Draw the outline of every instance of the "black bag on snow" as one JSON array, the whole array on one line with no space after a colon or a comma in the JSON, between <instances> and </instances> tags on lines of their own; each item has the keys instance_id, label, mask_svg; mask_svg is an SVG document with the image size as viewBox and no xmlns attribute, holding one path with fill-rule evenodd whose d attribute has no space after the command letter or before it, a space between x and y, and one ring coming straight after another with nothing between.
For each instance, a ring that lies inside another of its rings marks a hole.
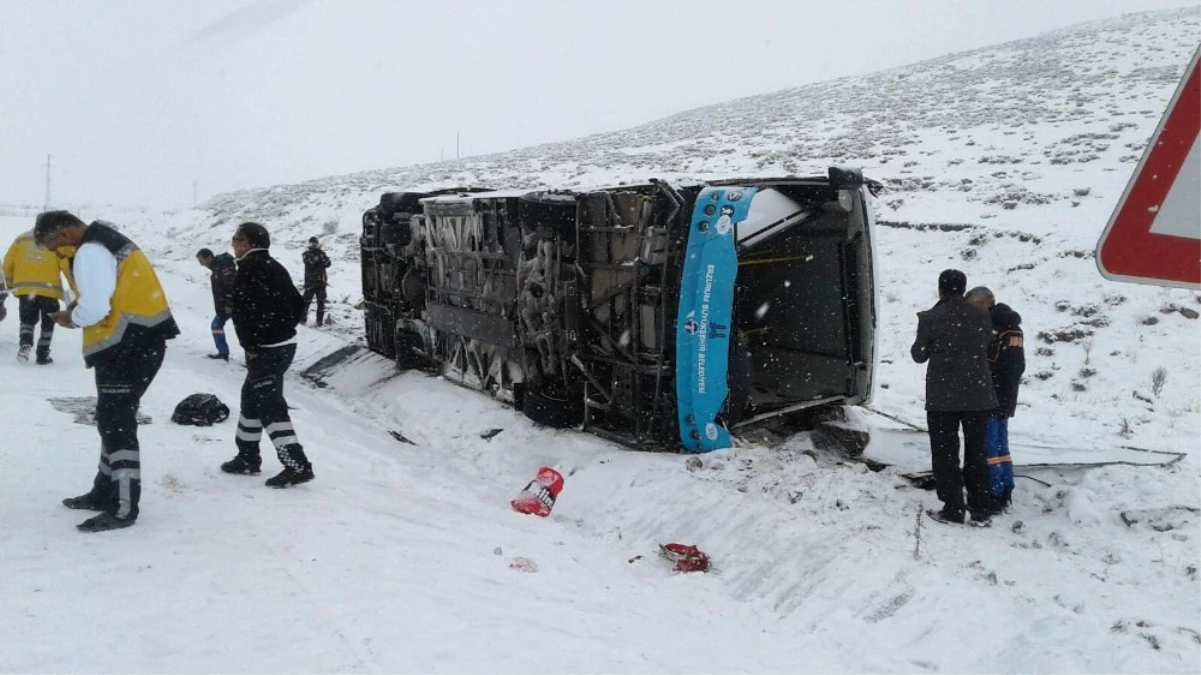
<instances>
[{"instance_id":1,"label":"black bag on snow","mask_svg":"<svg viewBox=\"0 0 1201 675\"><path fill-rule=\"evenodd\" d=\"M214 394L197 393L187 397L176 406L172 418L173 423L184 425L209 426L227 420L230 413L229 408L218 399Z\"/></svg>"}]
</instances>

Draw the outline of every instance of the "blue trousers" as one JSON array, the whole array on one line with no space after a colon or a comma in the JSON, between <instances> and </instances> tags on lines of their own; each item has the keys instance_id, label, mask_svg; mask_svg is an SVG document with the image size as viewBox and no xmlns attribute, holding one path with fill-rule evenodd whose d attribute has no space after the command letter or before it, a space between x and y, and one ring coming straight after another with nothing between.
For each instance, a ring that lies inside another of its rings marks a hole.
<instances>
[{"instance_id":1,"label":"blue trousers","mask_svg":"<svg viewBox=\"0 0 1201 675\"><path fill-rule=\"evenodd\" d=\"M223 315L218 315L213 320L211 324L212 334L218 355L225 356L229 356L229 349L225 334L224 326L228 321L230 317Z\"/></svg>"},{"instance_id":2,"label":"blue trousers","mask_svg":"<svg viewBox=\"0 0 1201 675\"><path fill-rule=\"evenodd\" d=\"M1008 504L1014 485L1014 478L1012 461L1010 453L1008 437L1008 417L994 416L989 417L987 426L986 447L990 493L1001 505Z\"/></svg>"}]
</instances>

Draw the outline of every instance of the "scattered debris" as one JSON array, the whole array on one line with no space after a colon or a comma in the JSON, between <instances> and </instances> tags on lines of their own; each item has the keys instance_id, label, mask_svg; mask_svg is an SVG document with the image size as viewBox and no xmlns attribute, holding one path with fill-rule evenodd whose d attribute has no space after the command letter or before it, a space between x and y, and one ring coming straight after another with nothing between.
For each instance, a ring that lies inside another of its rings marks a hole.
<instances>
[{"instance_id":1,"label":"scattered debris","mask_svg":"<svg viewBox=\"0 0 1201 675\"><path fill-rule=\"evenodd\" d=\"M388 433L395 439L403 443L416 446L417 444L403 435L399 430L393 430Z\"/></svg>"},{"instance_id":2,"label":"scattered debris","mask_svg":"<svg viewBox=\"0 0 1201 675\"><path fill-rule=\"evenodd\" d=\"M46 399L57 411L74 415L74 423L96 426L95 418L97 399L94 395L89 397L63 397ZM137 425L150 425L153 419L139 410L136 415Z\"/></svg>"},{"instance_id":3,"label":"scattered debris","mask_svg":"<svg viewBox=\"0 0 1201 675\"><path fill-rule=\"evenodd\" d=\"M710 572L710 558L695 546L676 543L670 543L660 546L660 555L670 562L674 563L674 570L681 573L696 572Z\"/></svg>"},{"instance_id":4,"label":"scattered debris","mask_svg":"<svg viewBox=\"0 0 1201 675\"><path fill-rule=\"evenodd\" d=\"M483 432L482 432L479 437L486 441L489 441L493 438L505 430L501 428L494 428Z\"/></svg>"},{"instance_id":5,"label":"scattered debris","mask_svg":"<svg viewBox=\"0 0 1201 675\"><path fill-rule=\"evenodd\" d=\"M643 559L644 556L640 555L636 555L628 560L628 563L632 564L638 561Z\"/></svg>"},{"instance_id":6,"label":"scattered debris","mask_svg":"<svg viewBox=\"0 0 1201 675\"><path fill-rule=\"evenodd\" d=\"M541 467L535 477L511 503L513 509L517 512L545 517L549 515L564 484L564 478L558 471L550 467Z\"/></svg>"},{"instance_id":7,"label":"scattered debris","mask_svg":"<svg viewBox=\"0 0 1201 675\"><path fill-rule=\"evenodd\" d=\"M503 555L503 552L502 547L498 546L493 549L493 554L498 556Z\"/></svg>"},{"instance_id":8,"label":"scattered debris","mask_svg":"<svg viewBox=\"0 0 1201 675\"><path fill-rule=\"evenodd\" d=\"M698 457L692 457L685 462L685 467L688 471L693 472L697 471L703 468L703 464L702 460Z\"/></svg>"},{"instance_id":9,"label":"scattered debris","mask_svg":"<svg viewBox=\"0 0 1201 675\"><path fill-rule=\"evenodd\" d=\"M1201 513L1201 508L1179 505L1164 508L1129 510L1119 512L1120 518L1127 527L1132 527L1141 523L1158 533L1186 529L1197 519L1189 517Z\"/></svg>"},{"instance_id":10,"label":"scattered debris","mask_svg":"<svg viewBox=\"0 0 1201 675\"><path fill-rule=\"evenodd\" d=\"M532 559L524 557L515 557L509 561L509 567L517 571L527 573L534 573L538 571L538 566Z\"/></svg>"}]
</instances>

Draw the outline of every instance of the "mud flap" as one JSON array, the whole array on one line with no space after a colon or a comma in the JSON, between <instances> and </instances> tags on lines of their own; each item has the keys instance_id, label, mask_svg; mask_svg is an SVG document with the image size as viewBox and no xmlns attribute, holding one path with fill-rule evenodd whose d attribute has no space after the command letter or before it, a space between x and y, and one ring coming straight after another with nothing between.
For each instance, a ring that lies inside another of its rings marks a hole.
<instances>
[{"instance_id":1,"label":"mud flap","mask_svg":"<svg viewBox=\"0 0 1201 675\"><path fill-rule=\"evenodd\" d=\"M735 282L738 268L735 244L735 224L745 219L756 188L705 188L697 197L690 227L682 278L677 320L676 361L677 401L680 436L684 451L696 453L728 448L731 444L730 432L717 418L725 403L728 393L728 372Z\"/></svg>"}]
</instances>

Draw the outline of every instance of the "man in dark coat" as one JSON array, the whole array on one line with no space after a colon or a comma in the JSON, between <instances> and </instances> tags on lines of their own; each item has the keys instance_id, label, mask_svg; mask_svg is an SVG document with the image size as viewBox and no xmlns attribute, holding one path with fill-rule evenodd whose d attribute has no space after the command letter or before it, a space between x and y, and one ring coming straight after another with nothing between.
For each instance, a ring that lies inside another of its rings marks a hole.
<instances>
[{"instance_id":1,"label":"man in dark coat","mask_svg":"<svg viewBox=\"0 0 1201 675\"><path fill-rule=\"evenodd\" d=\"M989 418L986 445L986 454L989 470L990 490L997 511L1009 507L1014 486L1012 462L1008 440L1008 420L1015 415L1019 387L1025 370L1024 337L1021 327L1021 316L1006 304L996 303L994 294L986 287L977 287L966 293L967 302L989 311L993 327L988 356L992 379L999 406Z\"/></svg>"},{"instance_id":2,"label":"man in dark coat","mask_svg":"<svg viewBox=\"0 0 1201 675\"><path fill-rule=\"evenodd\" d=\"M235 458L220 465L225 473L255 475L261 471L260 439L265 431L274 446L283 468L282 472L266 481L269 487L284 488L313 480L313 470L294 429L283 392L284 376L296 354L296 327L302 318L303 302L287 270L269 254L270 237L265 227L258 223L248 222L239 226L233 238L233 246L238 262L238 275L232 296L235 331L246 356L247 374L241 393L241 407L235 442L238 452Z\"/></svg>"},{"instance_id":3,"label":"man in dark coat","mask_svg":"<svg viewBox=\"0 0 1201 675\"><path fill-rule=\"evenodd\" d=\"M985 450L988 416L998 407L986 356L993 329L988 313L965 302L966 276L958 270L946 270L940 275L938 284L940 299L934 307L919 314L916 339L910 353L917 363L929 362L926 379L926 406L934 475L938 496L944 505L940 512L929 511L931 517L944 522L964 523L966 511L970 511L972 525L987 526L994 506L990 497ZM959 431L961 426L964 434L964 464L961 472L959 458ZM966 508L964 500L965 482L967 491Z\"/></svg>"},{"instance_id":4,"label":"man in dark coat","mask_svg":"<svg viewBox=\"0 0 1201 675\"><path fill-rule=\"evenodd\" d=\"M232 295L237 274L236 265L233 257L226 252L215 256L209 248L202 248L197 254L197 259L200 264L210 270L215 316L211 324L212 333L217 352L209 355L209 359L229 360L229 350L224 327L232 315Z\"/></svg>"},{"instance_id":5,"label":"man in dark coat","mask_svg":"<svg viewBox=\"0 0 1201 675\"><path fill-rule=\"evenodd\" d=\"M317 302L316 325L320 327L324 322L326 295L328 280L326 270L330 267L331 263L327 255L320 247L320 243L316 237L310 237L309 246L302 257L304 265L304 314L300 323L306 323L309 309L314 298Z\"/></svg>"}]
</instances>

